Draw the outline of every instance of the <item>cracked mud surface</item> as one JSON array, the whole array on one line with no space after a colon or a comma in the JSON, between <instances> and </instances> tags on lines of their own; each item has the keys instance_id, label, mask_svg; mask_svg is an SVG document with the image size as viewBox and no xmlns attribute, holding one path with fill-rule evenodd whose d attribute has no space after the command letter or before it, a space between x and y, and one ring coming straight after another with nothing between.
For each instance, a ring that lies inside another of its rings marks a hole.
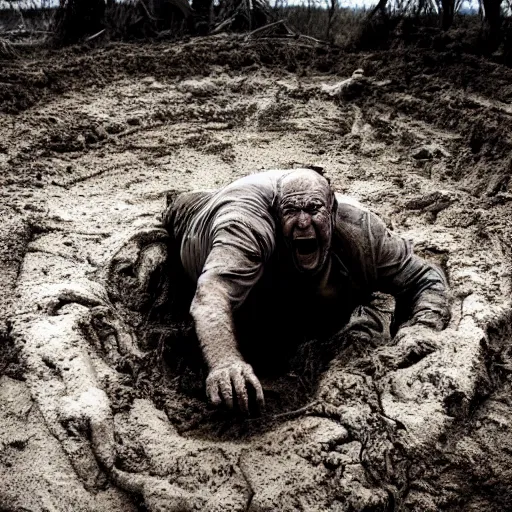
<instances>
[{"instance_id":1,"label":"cracked mud surface","mask_svg":"<svg viewBox=\"0 0 512 512\"><path fill-rule=\"evenodd\" d=\"M290 50L277 41L274 53L261 44L215 38L174 46L112 46L108 48L38 56L6 64L7 80L1 87L6 114L0 118L1 211L0 263L4 277L0 291L0 509L5 510L186 510L221 511L504 510L512 491L509 430L512 419L510 342L512 338L510 267L512 202L510 93L501 81L512 72L487 62L428 52L325 55L312 67L309 50L291 55L301 76L278 67L280 57L290 59ZM414 240L417 252L439 263L448 275L453 297L453 322L430 349L396 367L380 363L387 350L406 351L402 346L347 347L323 374L318 369L322 351L313 342L302 346L287 374L262 378L270 406L262 419L243 419L212 411L203 402L202 375L189 325L175 325L163 316L144 326L140 318L112 315L104 289L104 267L127 233L149 221L163 209L168 189L214 188L258 169L322 166L336 189L353 196L385 218L391 228ZM110 401L114 415L116 460L113 475L91 474L86 462L95 463L88 447L77 444L58 420L61 397L72 390L83 352L92 360L92 371ZM97 341L100 313L109 310L107 318L134 329L139 341L138 367ZM337 86L358 68L366 75ZM319 62L337 72L320 74Z\"/></svg>"}]
</instances>

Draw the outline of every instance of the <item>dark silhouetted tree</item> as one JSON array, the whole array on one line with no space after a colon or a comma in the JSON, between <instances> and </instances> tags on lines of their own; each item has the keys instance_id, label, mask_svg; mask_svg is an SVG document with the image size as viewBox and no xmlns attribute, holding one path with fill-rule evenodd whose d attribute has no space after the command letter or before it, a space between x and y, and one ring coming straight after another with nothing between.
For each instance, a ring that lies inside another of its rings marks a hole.
<instances>
[{"instance_id":1,"label":"dark silhouetted tree","mask_svg":"<svg viewBox=\"0 0 512 512\"><path fill-rule=\"evenodd\" d=\"M501 23L501 8L502 0L482 0L484 10L485 20L490 33L491 34L497 35L499 31Z\"/></svg>"},{"instance_id":2,"label":"dark silhouetted tree","mask_svg":"<svg viewBox=\"0 0 512 512\"><path fill-rule=\"evenodd\" d=\"M57 11L54 23L55 27L55 36L58 43L63 44L70 44L78 42L86 36L96 33L104 28L105 24L105 0L60 0L60 5Z\"/></svg>"}]
</instances>

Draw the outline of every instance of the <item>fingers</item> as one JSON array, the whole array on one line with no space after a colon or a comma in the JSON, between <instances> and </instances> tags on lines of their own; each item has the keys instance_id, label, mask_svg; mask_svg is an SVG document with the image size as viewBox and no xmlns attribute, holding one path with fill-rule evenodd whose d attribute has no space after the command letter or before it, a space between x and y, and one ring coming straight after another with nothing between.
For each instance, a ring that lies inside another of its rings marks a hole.
<instances>
[{"instance_id":1,"label":"fingers","mask_svg":"<svg viewBox=\"0 0 512 512\"><path fill-rule=\"evenodd\" d=\"M235 399L241 412L245 413L249 412L249 403L248 384L250 384L255 392L258 411L264 407L264 399L263 390L259 381L249 365L245 363L234 363L226 368L222 368L211 372L206 381L206 391L208 398L213 405L217 406L223 403L231 410L235 404Z\"/></svg>"},{"instance_id":2,"label":"fingers","mask_svg":"<svg viewBox=\"0 0 512 512\"><path fill-rule=\"evenodd\" d=\"M226 404L229 409L233 408L233 398L232 385L230 375L230 370L227 368L221 368L223 369L213 370L208 377L206 383L206 390L208 398L213 405L217 406L222 403Z\"/></svg>"},{"instance_id":3,"label":"fingers","mask_svg":"<svg viewBox=\"0 0 512 512\"><path fill-rule=\"evenodd\" d=\"M223 402L230 409L232 409L234 405L233 394L233 387L235 390L235 394L240 402L239 395L245 393L245 383L240 373L233 369L223 369L218 371L214 372L208 377L206 385L207 387L207 395L211 403L216 406L220 405ZM248 402L247 397L244 402Z\"/></svg>"},{"instance_id":4,"label":"fingers","mask_svg":"<svg viewBox=\"0 0 512 512\"><path fill-rule=\"evenodd\" d=\"M224 402L230 410L233 408L233 400L232 385L230 377L228 371L224 371L219 383L220 392L222 396Z\"/></svg>"},{"instance_id":5,"label":"fingers","mask_svg":"<svg viewBox=\"0 0 512 512\"><path fill-rule=\"evenodd\" d=\"M249 410L249 401L247 392L245 379L241 372L237 369L230 371L230 376L237 399L239 408L243 413L247 413Z\"/></svg>"},{"instance_id":6,"label":"fingers","mask_svg":"<svg viewBox=\"0 0 512 512\"><path fill-rule=\"evenodd\" d=\"M439 347L440 342L438 333L433 331L428 327L416 326L407 326L399 330L394 339L394 345L385 350L380 350L378 353L379 358L384 364L387 370L402 368L406 368L418 363L430 354L436 351Z\"/></svg>"},{"instance_id":7,"label":"fingers","mask_svg":"<svg viewBox=\"0 0 512 512\"><path fill-rule=\"evenodd\" d=\"M207 396L209 400L214 406L218 406L221 404L222 400L220 395L218 383L215 379L210 376L206 382L206 386Z\"/></svg>"},{"instance_id":8,"label":"fingers","mask_svg":"<svg viewBox=\"0 0 512 512\"><path fill-rule=\"evenodd\" d=\"M262 387L259 381L252 371L252 368L251 371L245 371L244 374L246 380L251 384L255 391L256 395L256 401L259 409L261 410L265 407L264 395Z\"/></svg>"}]
</instances>

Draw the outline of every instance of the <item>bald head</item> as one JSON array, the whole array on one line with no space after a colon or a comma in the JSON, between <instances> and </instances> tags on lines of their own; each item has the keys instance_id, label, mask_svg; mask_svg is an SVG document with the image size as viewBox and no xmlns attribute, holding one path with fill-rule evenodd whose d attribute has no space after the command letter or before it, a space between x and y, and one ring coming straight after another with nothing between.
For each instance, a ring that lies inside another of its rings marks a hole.
<instances>
[{"instance_id":1,"label":"bald head","mask_svg":"<svg viewBox=\"0 0 512 512\"><path fill-rule=\"evenodd\" d=\"M330 194L331 189L327 179L314 170L308 169L296 169L282 177L278 185L278 195L280 196L303 192L306 191L313 191L321 193Z\"/></svg>"},{"instance_id":2,"label":"bald head","mask_svg":"<svg viewBox=\"0 0 512 512\"><path fill-rule=\"evenodd\" d=\"M277 210L284 240L294 266L299 272L313 274L322 269L326 262L330 250L332 233L332 214L334 202L334 195L327 179L311 169L297 169L282 177L278 185Z\"/></svg>"}]
</instances>

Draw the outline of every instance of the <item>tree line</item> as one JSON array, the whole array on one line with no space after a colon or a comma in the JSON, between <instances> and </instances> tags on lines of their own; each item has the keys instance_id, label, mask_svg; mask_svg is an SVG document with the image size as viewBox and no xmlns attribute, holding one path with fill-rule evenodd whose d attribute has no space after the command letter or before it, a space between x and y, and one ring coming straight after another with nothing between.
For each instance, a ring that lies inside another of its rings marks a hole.
<instances>
[{"instance_id":1,"label":"tree line","mask_svg":"<svg viewBox=\"0 0 512 512\"><path fill-rule=\"evenodd\" d=\"M377 0L374 6L363 5L365 12L355 12L340 5L341 0L289 0L273 0L272 4L265 0L60 0L57 9L51 0L32 0L33 6L54 11L52 26L55 41L59 44L70 44L106 35L112 39L179 37L186 35L203 35L227 31L246 31L279 21L285 22L293 27L293 31L335 42L341 40L340 35L356 31L362 31L378 22L382 25L393 19L436 19L440 30L447 31L453 26L457 15L468 0ZM484 38L491 49L496 48L501 40L512 41L512 24L509 16L512 9L512 0L478 0L478 13ZM14 11L21 11L21 4L26 5L27 0L3 0Z\"/></svg>"}]
</instances>

